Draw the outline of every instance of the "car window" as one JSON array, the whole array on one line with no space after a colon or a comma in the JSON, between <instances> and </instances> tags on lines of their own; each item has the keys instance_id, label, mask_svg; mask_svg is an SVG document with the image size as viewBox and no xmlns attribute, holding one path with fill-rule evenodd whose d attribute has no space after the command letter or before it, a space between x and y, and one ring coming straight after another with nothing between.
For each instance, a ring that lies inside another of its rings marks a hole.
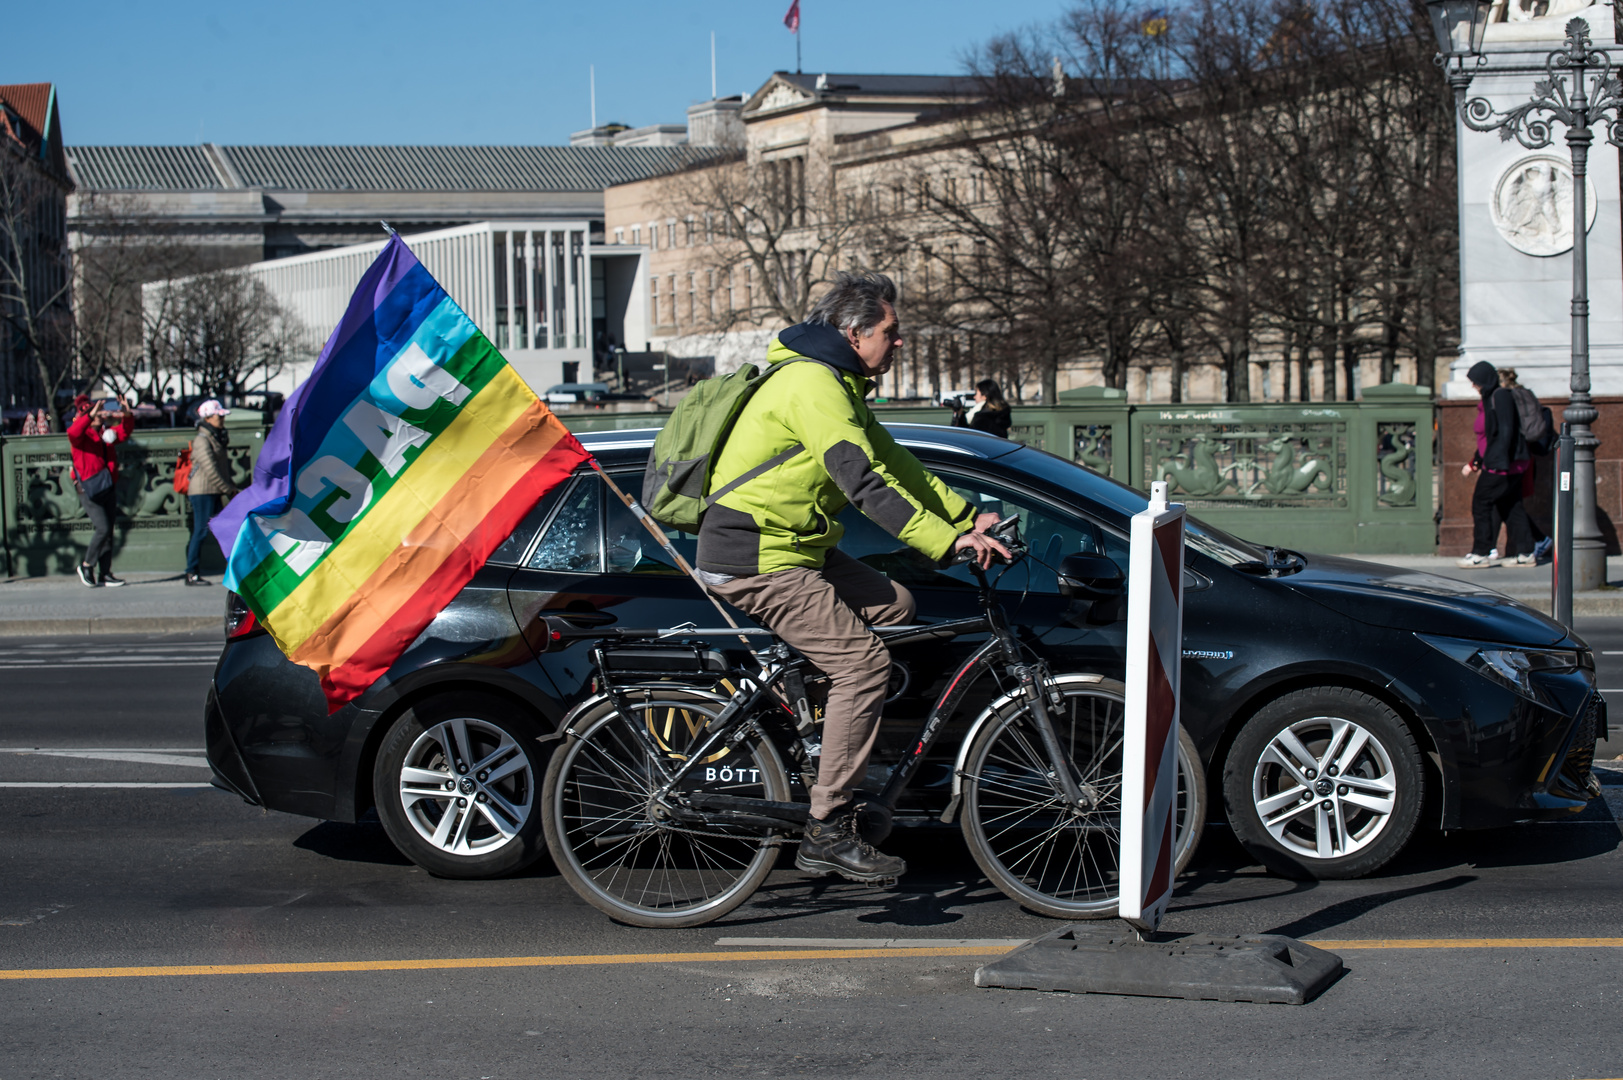
<instances>
[{"instance_id":1,"label":"car window","mask_svg":"<svg viewBox=\"0 0 1623 1080\"><path fill-rule=\"evenodd\" d=\"M577 478L527 564L530 568L581 573L682 574L669 554L594 472ZM695 556L696 539L674 530L666 530L666 536L690 564ZM612 476L621 489L632 493L641 488L641 471L616 471Z\"/></svg>"},{"instance_id":2,"label":"car window","mask_svg":"<svg viewBox=\"0 0 1623 1080\"><path fill-rule=\"evenodd\" d=\"M589 573L601 573L603 568L601 521L603 485L596 475L586 475L576 479L564 497L563 503L526 565L533 569Z\"/></svg>"},{"instance_id":3,"label":"car window","mask_svg":"<svg viewBox=\"0 0 1623 1080\"><path fill-rule=\"evenodd\" d=\"M562 489L555 489L540 498L505 541L495 550L487 561L492 564L511 566L519 565L531 542L557 501Z\"/></svg>"},{"instance_id":4,"label":"car window","mask_svg":"<svg viewBox=\"0 0 1623 1080\"><path fill-rule=\"evenodd\" d=\"M663 574L679 575L683 573L668 553L621 501L611 493L605 492L606 525L604 530L608 573ZM665 536L691 566L696 555L696 538L678 531L665 529ZM613 472L615 483L630 494L640 490L643 477L642 470Z\"/></svg>"},{"instance_id":5,"label":"car window","mask_svg":"<svg viewBox=\"0 0 1623 1080\"><path fill-rule=\"evenodd\" d=\"M1115 560L1125 574L1128 564L1128 540L1081 515L1060 512L1036 496L939 469L937 473L955 492L982 510L1006 517L1012 514L1020 518L1021 532L1034 556L1008 572L1001 585L1005 589L1058 593L1056 568L1065 556L1072 553L1103 554ZM963 565L942 570L882 530L851 506L839 516L847 530L840 546L843 551L907 585L950 588L973 587L974 579Z\"/></svg>"}]
</instances>

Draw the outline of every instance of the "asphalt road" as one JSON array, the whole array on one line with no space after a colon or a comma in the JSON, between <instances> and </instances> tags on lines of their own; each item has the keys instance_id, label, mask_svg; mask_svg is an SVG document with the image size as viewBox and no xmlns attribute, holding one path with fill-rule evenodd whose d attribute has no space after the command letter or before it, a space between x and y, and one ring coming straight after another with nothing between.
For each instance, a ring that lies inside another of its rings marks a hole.
<instances>
[{"instance_id":1,"label":"asphalt road","mask_svg":"<svg viewBox=\"0 0 1623 1080\"><path fill-rule=\"evenodd\" d=\"M1623 813L1623 786L1574 821L1473 834L1426 835L1381 876L1354 882L1298 883L1267 876L1218 828L1210 829L1163 929L1191 933L1281 932L1334 947L1349 971L1317 1001L1303 1008L974 989L973 970L1006 945L1054 929L984 884L954 833L905 837L891 845L914 869L892 893L808 881L789 868L723 923L684 932L617 927L577 899L545 861L517 879L462 883L431 878L399 857L376 824L342 825L262 812L206 785L198 718L213 649L207 641L80 641L0 642L0 1077L433 1076L437 1078L770 1076L1341 1077L1623 1077L1623 853L1614 812ZM1623 618L1581 626L1600 655L1601 683L1623 704ZM233 973L132 974L130 968L231 964ZM892 955L845 957L850 940L892 945ZM6 978L21 970L49 970L53 977ZM1600 756L1623 754L1617 736Z\"/></svg>"}]
</instances>

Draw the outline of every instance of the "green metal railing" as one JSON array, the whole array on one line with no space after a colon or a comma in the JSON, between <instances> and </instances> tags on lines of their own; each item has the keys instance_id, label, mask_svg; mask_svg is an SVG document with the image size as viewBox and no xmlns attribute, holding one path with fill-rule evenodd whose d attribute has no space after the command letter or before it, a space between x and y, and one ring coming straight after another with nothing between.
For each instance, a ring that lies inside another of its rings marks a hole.
<instances>
[{"instance_id":1,"label":"green metal railing","mask_svg":"<svg viewBox=\"0 0 1623 1080\"><path fill-rule=\"evenodd\" d=\"M1159 406L1128 404L1120 392L1096 388L1064 392L1052 408L1016 406L1011 438L1072 460L1141 490L1160 478L1198 517L1249 539L1318 553L1429 554L1437 547L1433 471L1433 408L1429 388L1394 385L1368 388L1358 403ZM65 435L8 437L0 442L0 489L6 573L15 577L71 572L92 531L71 483ZM193 434L187 429L140 431L121 448L114 564L120 569L180 571L189 532L189 506L171 487L176 456ZM562 414L566 425L579 432L662 427L669 412ZM231 425L233 467L238 485L245 485L263 442L264 429L244 419ZM894 406L876 406L887 422L945 424L951 416L944 407ZM217 561L212 543L204 551Z\"/></svg>"},{"instance_id":2,"label":"green metal railing","mask_svg":"<svg viewBox=\"0 0 1623 1080\"><path fill-rule=\"evenodd\" d=\"M93 532L72 482L70 448L65 434L6 437L0 444L0 526L3 530L4 568L8 576L37 576L72 573ZM182 571L190 528L189 502L173 490L173 474L180 449L189 444L196 429L141 429L119 447L118 514L113 528L115 570ZM228 453L236 485L246 486L263 443L264 427L245 418L245 422L227 422L232 441ZM214 544L205 544L205 571L221 570L220 556Z\"/></svg>"},{"instance_id":3,"label":"green metal railing","mask_svg":"<svg viewBox=\"0 0 1623 1080\"><path fill-rule=\"evenodd\" d=\"M1394 384L1365 388L1362 402L1318 403L1205 404L1184 406L1128 405L1122 392L1095 388L1061 392L1059 404L1048 408L1015 406L1010 438L1075 461L1142 490L1155 480L1167 479L1173 496L1204 520L1252 540L1310 551L1347 554L1430 554L1436 546L1433 470L1433 410L1430 388ZM565 421L577 431L660 427L669 413L568 416ZM946 407L879 404L875 408L886 422L946 424L951 417Z\"/></svg>"}]
</instances>

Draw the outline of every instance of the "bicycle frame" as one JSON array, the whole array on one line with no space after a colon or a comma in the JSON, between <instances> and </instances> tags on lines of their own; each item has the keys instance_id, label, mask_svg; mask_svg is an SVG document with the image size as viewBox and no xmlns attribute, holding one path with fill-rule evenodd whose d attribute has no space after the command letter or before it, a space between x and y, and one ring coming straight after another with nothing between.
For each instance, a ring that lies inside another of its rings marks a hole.
<instances>
[{"instance_id":1,"label":"bicycle frame","mask_svg":"<svg viewBox=\"0 0 1623 1080\"><path fill-rule=\"evenodd\" d=\"M783 804L745 798L677 792L680 783L724 745L735 746L757 732L768 735L760 726L763 710L785 709L800 722L796 730L802 738L810 732L811 717L802 713L805 695L784 692L784 682L798 684L803 660L781 641L753 652L760 669L726 700L718 715L709 720L700 743L687 749L685 760L673 771L666 767L665 753L649 731L635 721L622 698L626 692L655 689L645 684L617 685L599 640L592 650L592 662L602 681L602 693L644 748L662 780L653 798L667 808L716 813L737 824L777 825L802 823L810 809L803 803ZM953 674L912 741L912 748L892 767L877 801L890 812L972 686L1001 661L1030 707L1051 769L1048 778L1069 808L1086 809L1091 806L1071 770L1049 716L1043 664L1024 662L1003 610L980 567L970 564L978 581L983 617L917 627L911 632L882 635L888 645L970 633L991 632L988 640L977 648ZM622 631L614 636L622 640L668 637L695 629Z\"/></svg>"}]
</instances>

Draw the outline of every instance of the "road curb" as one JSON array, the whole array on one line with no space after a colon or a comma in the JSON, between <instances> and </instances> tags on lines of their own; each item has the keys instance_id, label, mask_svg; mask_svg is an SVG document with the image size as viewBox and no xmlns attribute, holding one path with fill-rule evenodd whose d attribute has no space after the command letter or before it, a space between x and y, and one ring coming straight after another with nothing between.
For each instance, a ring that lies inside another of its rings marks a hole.
<instances>
[{"instance_id":1,"label":"road curb","mask_svg":"<svg viewBox=\"0 0 1623 1080\"><path fill-rule=\"evenodd\" d=\"M0 637L47 636L79 636L194 633L208 631L223 632L222 615L196 616L109 616L0 619Z\"/></svg>"}]
</instances>

